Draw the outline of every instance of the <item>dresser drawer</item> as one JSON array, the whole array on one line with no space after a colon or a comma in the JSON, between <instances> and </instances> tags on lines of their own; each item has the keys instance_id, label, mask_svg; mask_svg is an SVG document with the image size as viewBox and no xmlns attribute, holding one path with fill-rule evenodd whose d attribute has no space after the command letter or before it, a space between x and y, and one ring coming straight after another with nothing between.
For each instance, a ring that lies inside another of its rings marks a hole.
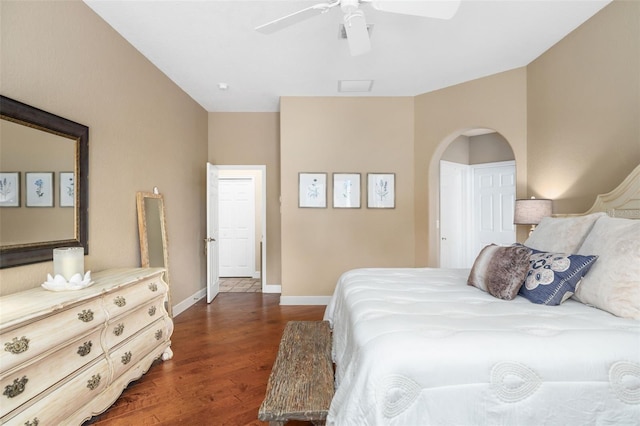
<instances>
[{"instance_id":1,"label":"dresser drawer","mask_svg":"<svg viewBox=\"0 0 640 426\"><path fill-rule=\"evenodd\" d=\"M105 326L106 316L99 298L55 314L55 316L30 323L0 335L0 343L3 347L0 353L0 375L16 366L37 356L49 350L53 350L57 347L80 335L85 335L93 329Z\"/></svg>"},{"instance_id":2,"label":"dresser drawer","mask_svg":"<svg viewBox=\"0 0 640 426\"><path fill-rule=\"evenodd\" d=\"M125 371L134 366L155 348L160 345L166 346L168 328L165 317L155 322L139 333L110 352L109 355L112 361L114 369L114 377L118 377Z\"/></svg>"},{"instance_id":3,"label":"dresser drawer","mask_svg":"<svg viewBox=\"0 0 640 426\"><path fill-rule=\"evenodd\" d=\"M0 388L3 392L0 405L0 416L4 416L9 412L60 381L70 374L86 365L104 353L100 341L102 331L98 329L94 332L80 338L47 356L30 363L25 363L25 367L19 367L8 371L0 375Z\"/></svg>"},{"instance_id":4,"label":"dresser drawer","mask_svg":"<svg viewBox=\"0 0 640 426\"><path fill-rule=\"evenodd\" d=\"M163 315L163 310L164 298L158 298L150 303L148 303L128 314L112 320L108 323L105 340L106 344L106 348L112 348L148 325Z\"/></svg>"},{"instance_id":5,"label":"dresser drawer","mask_svg":"<svg viewBox=\"0 0 640 426\"><path fill-rule=\"evenodd\" d=\"M149 278L135 285L126 287L117 291L104 295L105 307L110 318L114 318L129 312L136 307L144 303L148 302L151 297L160 296L164 297L167 291L166 284L158 277Z\"/></svg>"},{"instance_id":6,"label":"dresser drawer","mask_svg":"<svg viewBox=\"0 0 640 426\"><path fill-rule=\"evenodd\" d=\"M105 388L110 380L109 365L103 357L99 362L94 363L75 375L72 379L61 385L32 405L21 412L12 416L5 416L0 419L0 423L11 425L34 425L38 424L42 426L68 424L67 417L86 404L86 403L100 394Z\"/></svg>"}]
</instances>

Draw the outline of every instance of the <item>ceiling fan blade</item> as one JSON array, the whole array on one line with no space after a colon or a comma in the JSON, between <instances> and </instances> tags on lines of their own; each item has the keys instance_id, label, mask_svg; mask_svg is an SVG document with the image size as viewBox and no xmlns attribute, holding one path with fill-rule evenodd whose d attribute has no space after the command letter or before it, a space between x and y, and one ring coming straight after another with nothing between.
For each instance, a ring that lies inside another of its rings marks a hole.
<instances>
[{"instance_id":1,"label":"ceiling fan blade","mask_svg":"<svg viewBox=\"0 0 640 426\"><path fill-rule=\"evenodd\" d=\"M460 0L404 0L396 1L388 0L386 1L383 0L379 1L371 1L373 8L380 11L433 18L442 19L450 19L456 14L461 2Z\"/></svg>"},{"instance_id":2,"label":"ceiling fan blade","mask_svg":"<svg viewBox=\"0 0 640 426\"><path fill-rule=\"evenodd\" d=\"M317 4L290 14L257 27L254 29L257 31L264 34L270 34L292 25L310 18L325 12L329 9L339 4L339 1L332 3L325 3Z\"/></svg>"},{"instance_id":3,"label":"ceiling fan blade","mask_svg":"<svg viewBox=\"0 0 640 426\"><path fill-rule=\"evenodd\" d=\"M371 50L371 44L364 14L361 10L356 10L356 11L344 14L344 23L351 54L353 56L357 56L365 53Z\"/></svg>"}]
</instances>

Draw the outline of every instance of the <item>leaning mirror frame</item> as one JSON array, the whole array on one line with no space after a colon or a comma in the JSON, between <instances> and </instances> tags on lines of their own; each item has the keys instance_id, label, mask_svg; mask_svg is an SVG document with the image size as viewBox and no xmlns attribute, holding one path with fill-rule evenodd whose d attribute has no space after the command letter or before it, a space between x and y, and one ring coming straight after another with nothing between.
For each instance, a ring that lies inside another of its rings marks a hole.
<instances>
[{"instance_id":1,"label":"leaning mirror frame","mask_svg":"<svg viewBox=\"0 0 640 426\"><path fill-rule=\"evenodd\" d=\"M76 194L75 203L74 238L66 240L45 241L34 243L0 246L0 268L4 268L49 261L53 260L53 249L59 247L83 247L85 256L89 253L88 246L88 151L89 131L88 127L4 96L0 95L0 118L61 136L76 140L75 177Z\"/></svg>"},{"instance_id":2,"label":"leaning mirror frame","mask_svg":"<svg viewBox=\"0 0 640 426\"><path fill-rule=\"evenodd\" d=\"M141 266L146 268L153 267L160 267L164 268L164 280L169 288L165 302L165 307L170 317L173 317L171 291L171 284L169 274L168 241L165 212L164 197L154 187L154 192L137 192L136 197L140 246ZM148 204L154 204L153 209L148 209Z\"/></svg>"}]
</instances>

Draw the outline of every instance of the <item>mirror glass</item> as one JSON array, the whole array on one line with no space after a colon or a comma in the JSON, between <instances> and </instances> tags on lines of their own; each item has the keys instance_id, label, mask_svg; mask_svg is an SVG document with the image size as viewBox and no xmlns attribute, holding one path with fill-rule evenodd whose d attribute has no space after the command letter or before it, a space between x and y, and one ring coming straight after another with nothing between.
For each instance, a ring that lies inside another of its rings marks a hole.
<instances>
[{"instance_id":1,"label":"mirror glass","mask_svg":"<svg viewBox=\"0 0 640 426\"><path fill-rule=\"evenodd\" d=\"M141 258L141 267L160 267L165 269L164 278L165 282L171 287L169 279L168 245L167 238L163 195L159 194L144 192L138 192L136 196ZM172 316L171 291L169 290L166 309L170 316Z\"/></svg>"},{"instance_id":2,"label":"mirror glass","mask_svg":"<svg viewBox=\"0 0 640 426\"><path fill-rule=\"evenodd\" d=\"M52 260L53 248L81 246L88 255L87 208L88 127L82 125L11 99L0 96L0 224L0 268Z\"/></svg>"}]
</instances>

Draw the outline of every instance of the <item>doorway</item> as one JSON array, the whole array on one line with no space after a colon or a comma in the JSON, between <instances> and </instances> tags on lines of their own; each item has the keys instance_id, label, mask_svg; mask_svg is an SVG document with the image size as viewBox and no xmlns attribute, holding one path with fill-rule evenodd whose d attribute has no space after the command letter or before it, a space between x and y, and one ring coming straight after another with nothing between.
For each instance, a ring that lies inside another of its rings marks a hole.
<instances>
[{"instance_id":1,"label":"doorway","mask_svg":"<svg viewBox=\"0 0 640 426\"><path fill-rule=\"evenodd\" d=\"M209 199L208 204L210 211L206 212L208 217L214 216L213 211L218 219L222 219L222 225L217 220L216 230L211 233L220 239L218 259L221 265L230 259L228 251L235 252L231 257L243 252L251 254L248 260L237 264L244 263L244 268L240 273L237 269L231 272L221 269L216 280L220 282L220 290L223 291L224 275L234 275L243 280L251 280L252 288L256 289L255 282L259 283L259 291L265 292L267 280L266 267L267 246L266 213L266 165L211 165L211 169L216 169L218 176L216 200L215 207ZM247 223L249 217L254 220L253 227L256 232L244 230L242 225L235 224L235 229L228 228L222 216L237 216L244 215ZM227 242L223 236L223 229L224 233L235 234L234 243L224 248ZM227 211L225 207L226 201L221 201L221 198L229 199L235 211ZM250 209L254 212L247 213L246 209ZM249 181L251 188L247 190ZM253 209L248 205L253 204ZM254 203L250 202L251 197Z\"/></svg>"},{"instance_id":2,"label":"doorway","mask_svg":"<svg viewBox=\"0 0 640 426\"><path fill-rule=\"evenodd\" d=\"M465 133L453 140L443 153L439 162L439 208L436 226L438 233L439 266L446 268L470 268L478 253L485 245L492 243L506 245L516 241L515 227L513 223L513 212L516 190L516 175L514 154L508 142L497 132L487 129L477 129Z\"/></svg>"}]
</instances>

